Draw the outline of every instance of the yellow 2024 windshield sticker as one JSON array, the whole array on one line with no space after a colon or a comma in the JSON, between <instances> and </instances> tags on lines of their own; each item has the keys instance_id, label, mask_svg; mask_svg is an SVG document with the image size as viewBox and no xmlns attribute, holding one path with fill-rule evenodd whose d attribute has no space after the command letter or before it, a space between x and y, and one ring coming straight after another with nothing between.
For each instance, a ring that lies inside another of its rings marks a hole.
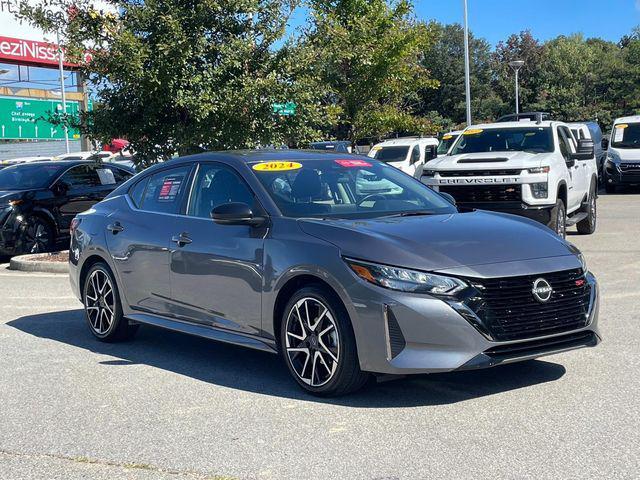
<instances>
[{"instance_id":1,"label":"yellow 2024 windshield sticker","mask_svg":"<svg viewBox=\"0 0 640 480\"><path fill-rule=\"evenodd\" d=\"M619 129L623 129L628 128L628 124L618 124L614 126L616 127L615 128Z\"/></svg>"},{"instance_id":2,"label":"yellow 2024 windshield sticker","mask_svg":"<svg viewBox=\"0 0 640 480\"><path fill-rule=\"evenodd\" d=\"M273 161L271 162L267 162L259 163L252 166L253 170L266 172L281 171L285 171L294 170L302 168L302 164L297 162L283 161Z\"/></svg>"},{"instance_id":3,"label":"yellow 2024 windshield sticker","mask_svg":"<svg viewBox=\"0 0 640 480\"><path fill-rule=\"evenodd\" d=\"M483 132L483 129L469 129L464 131L464 135L472 135L479 134Z\"/></svg>"},{"instance_id":4,"label":"yellow 2024 windshield sticker","mask_svg":"<svg viewBox=\"0 0 640 480\"><path fill-rule=\"evenodd\" d=\"M444 140L448 140L452 138L452 135L445 135L441 138Z\"/></svg>"}]
</instances>

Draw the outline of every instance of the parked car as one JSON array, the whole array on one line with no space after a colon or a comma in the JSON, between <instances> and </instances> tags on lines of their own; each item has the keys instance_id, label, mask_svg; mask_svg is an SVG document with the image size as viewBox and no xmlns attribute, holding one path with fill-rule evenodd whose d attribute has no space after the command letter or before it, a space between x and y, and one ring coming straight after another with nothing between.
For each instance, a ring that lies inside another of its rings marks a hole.
<instances>
[{"instance_id":1,"label":"parked car","mask_svg":"<svg viewBox=\"0 0 640 480\"><path fill-rule=\"evenodd\" d=\"M402 137L393 139L386 140L377 144L369 151L368 156L387 163L418 179L422 176L422 172L425 164L437 156L438 139L430 137Z\"/></svg>"},{"instance_id":2,"label":"parked car","mask_svg":"<svg viewBox=\"0 0 640 480\"><path fill-rule=\"evenodd\" d=\"M314 142L310 144L310 149L315 150L320 150L338 152L348 153L352 153L352 143L349 141L325 141L323 142Z\"/></svg>"},{"instance_id":3,"label":"parked car","mask_svg":"<svg viewBox=\"0 0 640 480\"><path fill-rule=\"evenodd\" d=\"M603 168L606 157L606 148L602 148L606 142L603 142L603 135L600 127L598 123L594 121L589 121L580 123L574 122L566 124L570 127L577 145L577 142L581 139L591 139L594 144L594 151L597 165L599 182L603 183Z\"/></svg>"},{"instance_id":4,"label":"parked car","mask_svg":"<svg viewBox=\"0 0 640 480\"><path fill-rule=\"evenodd\" d=\"M76 152L64 153L53 157L53 160L59 161L60 160L85 160L92 156L96 152L88 151L80 151Z\"/></svg>"},{"instance_id":5,"label":"parked car","mask_svg":"<svg viewBox=\"0 0 640 480\"><path fill-rule=\"evenodd\" d=\"M640 185L640 115L617 118L613 126L608 148L603 178L605 187L607 193L615 193L616 187L626 185Z\"/></svg>"},{"instance_id":6,"label":"parked car","mask_svg":"<svg viewBox=\"0 0 640 480\"><path fill-rule=\"evenodd\" d=\"M54 158L50 156L31 156L29 157L20 157L3 160L1 163L5 166L10 165L14 165L24 163L37 162L50 161Z\"/></svg>"},{"instance_id":7,"label":"parked car","mask_svg":"<svg viewBox=\"0 0 640 480\"><path fill-rule=\"evenodd\" d=\"M516 122L506 122L469 126L451 148L448 155L432 162L424 171L423 182L442 192L451 194L460 206L498 211L526 216L545 224L564 238L567 226L576 224L579 232L585 234L593 233L596 228L597 213L596 206L598 186L597 171L593 142L589 139L581 139L575 144L569 125L560 122L520 120Z\"/></svg>"},{"instance_id":8,"label":"parked car","mask_svg":"<svg viewBox=\"0 0 640 480\"><path fill-rule=\"evenodd\" d=\"M70 255L70 278L73 291L83 303L89 329L99 341L115 341L130 338L143 323L274 353L280 352L292 377L306 390L317 395L341 395L359 389L372 374L398 375L482 368L597 344L598 287L578 250L545 227L522 218L480 211L462 213L446 198L388 164L362 156L293 151L222 152L194 155L151 167L124 184L73 222ZM380 189L360 190L363 176Z\"/></svg>"},{"instance_id":9,"label":"parked car","mask_svg":"<svg viewBox=\"0 0 640 480\"><path fill-rule=\"evenodd\" d=\"M52 251L58 242L68 239L70 222L75 215L89 208L134 174L129 169L108 165L101 165L84 161L59 161L55 162L35 162L16 165L0 170L0 255L11 255Z\"/></svg>"},{"instance_id":10,"label":"parked car","mask_svg":"<svg viewBox=\"0 0 640 480\"><path fill-rule=\"evenodd\" d=\"M437 155L438 157L446 155L457 138L461 135L462 131L458 130L459 131L452 131L444 134L440 140L437 150Z\"/></svg>"}]
</instances>

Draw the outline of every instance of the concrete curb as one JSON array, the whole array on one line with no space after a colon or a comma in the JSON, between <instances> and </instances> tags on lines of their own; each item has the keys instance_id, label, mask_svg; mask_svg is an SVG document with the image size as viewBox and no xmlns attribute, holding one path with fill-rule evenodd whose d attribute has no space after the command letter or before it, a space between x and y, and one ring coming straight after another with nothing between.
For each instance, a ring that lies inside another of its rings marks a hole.
<instances>
[{"instance_id":1,"label":"concrete curb","mask_svg":"<svg viewBox=\"0 0 640 480\"><path fill-rule=\"evenodd\" d=\"M45 253L41 254L32 254L16 256L10 259L9 270L15 270L31 272L57 273L68 274L69 271L67 262L52 262L40 259L45 258L51 255L50 253ZM56 254L61 252L52 252Z\"/></svg>"}]
</instances>

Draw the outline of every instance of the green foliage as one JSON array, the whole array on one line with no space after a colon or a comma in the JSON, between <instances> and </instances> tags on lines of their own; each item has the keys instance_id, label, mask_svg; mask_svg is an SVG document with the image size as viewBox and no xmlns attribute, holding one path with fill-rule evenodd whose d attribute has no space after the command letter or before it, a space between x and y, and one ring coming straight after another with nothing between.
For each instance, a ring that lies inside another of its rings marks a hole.
<instances>
[{"instance_id":1,"label":"green foliage","mask_svg":"<svg viewBox=\"0 0 640 480\"><path fill-rule=\"evenodd\" d=\"M369 137L378 137L394 132L426 133L432 129L430 120L415 114L420 99L418 92L435 86L421 60L421 54L429 45L433 36L430 27L415 21L411 15L411 4L405 0L392 3L385 0L310 0L311 20L301 39L305 49L310 52L308 75L311 84L315 82L322 106L330 113L327 135L354 141Z\"/></svg>"}]
</instances>

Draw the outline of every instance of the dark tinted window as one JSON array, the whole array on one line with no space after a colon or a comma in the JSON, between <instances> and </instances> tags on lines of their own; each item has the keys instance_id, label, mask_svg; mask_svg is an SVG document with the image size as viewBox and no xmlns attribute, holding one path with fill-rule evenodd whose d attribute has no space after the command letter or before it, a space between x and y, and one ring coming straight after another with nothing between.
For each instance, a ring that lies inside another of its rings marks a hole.
<instances>
[{"instance_id":1,"label":"dark tinted window","mask_svg":"<svg viewBox=\"0 0 640 480\"><path fill-rule=\"evenodd\" d=\"M246 203L255 209L254 200L254 196L244 181L235 171L228 167L220 164L201 164L195 180L189 205L188 215L205 218L209 218L213 208L224 203L237 202Z\"/></svg>"},{"instance_id":2,"label":"dark tinted window","mask_svg":"<svg viewBox=\"0 0 640 480\"><path fill-rule=\"evenodd\" d=\"M0 190L16 190L48 187L53 180L64 170L64 167L52 163L48 164L38 164L26 164L6 167L0 171Z\"/></svg>"},{"instance_id":3,"label":"dark tinted window","mask_svg":"<svg viewBox=\"0 0 640 480\"><path fill-rule=\"evenodd\" d=\"M141 208L149 211L174 214L179 212L181 200L185 190L190 166L176 168L162 171L150 177L141 203Z\"/></svg>"},{"instance_id":4,"label":"dark tinted window","mask_svg":"<svg viewBox=\"0 0 640 480\"><path fill-rule=\"evenodd\" d=\"M451 154L454 155L474 153L520 151L535 153L552 152L554 148L551 129L547 127L528 127L526 128L500 128L478 129L470 128L464 132L453 147Z\"/></svg>"},{"instance_id":5,"label":"dark tinted window","mask_svg":"<svg viewBox=\"0 0 640 480\"><path fill-rule=\"evenodd\" d=\"M145 178L144 180L140 181L133 186L129 191L129 195L133 202L136 207L140 208L142 204L142 199L149 179Z\"/></svg>"},{"instance_id":6,"label":"dark tinted window","mask_svg":"<svg viewBox=\"0 0 640 480\"><path fill-rule=\"evenodd\" d=\"M378 160L386 162L395 162L404 161L407 157L409 150L409 146L389 146L387 147L374 147L374 153L373 157Z\"/></svg>"},{"instance_id":7,"label":"dark tinted window","mask_svg":"<svg viewBox=\"0 0 640 480\"><path fill-rule=\"evenodd\" d=\"M79 165L70 169L62 176L60 181L63 182L72 188L79 188L102 185L101 179L96 170L95 166L91 165Z\"/></svg>"},{"instance_id":8,"label":"dark tinted window","mask_svg":"<svg viewBox=\"0 0 640 480\"><path fill-rule=\"evenodd\" d=\"M414 146L411 153L411 157L410 161L412 165L413 164L419 161L420 157L420 151L419 146Z\"/></svg>"}]
</instances>

